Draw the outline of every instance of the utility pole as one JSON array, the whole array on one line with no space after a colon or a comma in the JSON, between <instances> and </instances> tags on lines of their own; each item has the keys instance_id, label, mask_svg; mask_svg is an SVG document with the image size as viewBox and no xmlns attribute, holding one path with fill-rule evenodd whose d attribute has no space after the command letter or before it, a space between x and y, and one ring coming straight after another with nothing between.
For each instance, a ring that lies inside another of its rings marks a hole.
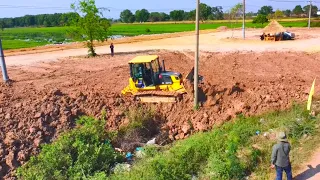
<instances>
[{"instance_id":1,"label":"utility pole","mask_svg":"<svg viewBox=\"0 0 320 180\"><path fill-rule=\"evenodd\" d=\"M245 25L246 11L246 5L245 0L243 0L243 28L242 26L243 34L243 39L245 39Z\"/></svg>"},{"instance_id":2,"label":"utility pole","mask_svg":"<svg viewBox=\"0 0 320 180\"><path fill-rule=\"evenodd\" d=\"M311 20L312 6L312 1L310 0L309 3L310 1L309 14L308 27L309 30L311 26Z\"/></svg>"},{"instance_id":3,"label":"utility pole","mask_svg":"<svg viewBox=\"0 0 320 180\"><path fill-rule=\"evenodd\" d=\"M7 83L9 81L9 77L8 76L5 62L4 55L2 47L2 41L0 38L0 64L2 72L4 82Z\"/></svg>"},{"instance_id":4,"label":"utility pole","mask_svg":"<svg viewBox=\"0 0 320 180\"><path fill-rule=\"evenodd\" d=\"M195 56L194 79L194 108L198 108L198 72L199 54L199 8L200 0L196 0L196 25L195 29L196 33L196 43Z\"/></svg>"}]
</instances>

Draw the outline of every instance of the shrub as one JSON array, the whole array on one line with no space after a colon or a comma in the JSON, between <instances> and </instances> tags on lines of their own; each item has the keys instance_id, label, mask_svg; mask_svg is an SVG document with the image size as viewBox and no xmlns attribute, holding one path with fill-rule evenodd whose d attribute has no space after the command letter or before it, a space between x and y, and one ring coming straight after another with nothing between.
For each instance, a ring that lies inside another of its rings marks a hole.
<instances>
[{"instance_id":1,"label":"shrub","mask_svg":"<svg viewBox=\"0 0 320 180\"><path fill-rule=\"evenodd\" d=\"M147 27L145 31L148 33L152 31L148 28Z\"/></svg>"},{"instance_id":2,"label":"shrub","mask_svg":"<svg viewBox=\"0 0 320 180\"><path fill-rule=\"evenodd\" d=\"M106 139L106 133L104 129L105 122L88 117L81 117L77 122L78 127L75 129L60 136L54 143L50 144L44 145L39 155L31 158L31 160L19 169L17 175L23 179L80 179L91 176L98 177L96 176L103 177L109 173L110 167L116 163L122 161L122 157L116 153Z\"/></svg>"},{"instance_id":3,"label":"shrub","mask_svg":"<svg viewBox=\"0 0 320 180\"><path fill-rule=\"evenodd\" d=\"M223 180L232 179L243 179L254 171L258 171L257 179L262 179L266 177L270 171L265 171L270 165L270 159L272 146L277 141L266 138L262 135L257 136L255 132L274 132L284 129L288 132L290 140L296 139L307 133L313 134L315 126L315 120L311 120L304 110L301 106L294 106L290 111L280 112L275 112L256 117L249 117L239 116L236 120L226 123L220 127L216 127L210 132L196 134L187 139L177 142L167 150L158 152L154 149L151 149L151 153L146 158L139 161L133 166L130 172L115 175L111 175L110 179L170 179L175 180L192 179L193 175L200 179L219 179ZM306 120L296 127L296 118L302 118ZM298 148L294 144L292 148Z\"/></svg>"},{"instance_id":4,"label":"shrub","mask_svg":"<svg viewBox=\"0 0 320 180\"><path fill-rule=\"evenodd\" d=\"M266 15L259 14L256 18L254 18L252 22L255 24L255 23L259 23L263 24L268 22L268 19Z\"/></svg>"},{"instance_id":5,"label":"shrub","mask_svg":"<svg viewBox=\"0 0 320 180\"><path fill-rule=\"evenodd\" d=\"M320 27L320 22L318 21L314 22L311 22L310 26L313 27Z\"/></svg>"}]
</instances>

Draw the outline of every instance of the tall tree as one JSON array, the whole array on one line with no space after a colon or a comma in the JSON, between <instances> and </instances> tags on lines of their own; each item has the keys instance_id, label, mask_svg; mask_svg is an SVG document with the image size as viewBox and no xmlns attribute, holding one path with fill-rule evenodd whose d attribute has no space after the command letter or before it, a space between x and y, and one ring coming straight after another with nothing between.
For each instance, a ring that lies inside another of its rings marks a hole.
<instances>
[{"instance_id":1,"label":"tall tree","mask_svg":"<svg viewBox=\"0 0 320 180\"><path fill-rule=\"evenodd\" d=\"M311 16L317 16L318 8L317 6L312 5L311 12ZM309 14L310 5L307 5L303 7L304 13Z\"/></svg>"},{"instance_id":2,"label":"tall tree","mask_svg":"<svg viewBox=\"0 0 320 180\"><path fill-rule=\"evenodd\" d=\"M286 17L290 17L292 12L290 9L288 9L283 12Z\"/></svg>"},{"instance_id":3,"label":"tall tree","mask_svg":"<svg viewBox=\"0 0 320 180\"><path fill-rule=\"evenodd\" d=\"M161 20L159 21L169 21L170 19L170 15L167 14L163 12L161 13L160 14Z\"/></svg>"},{"instance_id":4,"label":"tall tree","mask_svg":"<svg viewBox=\"0 0 320 180\"><path fill-rule=\"evenodd\" d=\"M184 18L184 11L182 10L173 10L175 11L171 11L170 14L171 19L175 21L182 21Z\"/></svg>"},{"instance_id":5,"label":"tall tree","mask_svg":"<svg viewBox=\"0 0 320 180\"><path fill-rule=\"evenodd\" d=\"M150 14L149 21L152 22L156 22L161 21L161 16L159 12L151 12Z\"/></svg>"},{"instance_id":6,"label":"tall tree","mask_svg":"<svg viewBox=\"0 0 320 180\"><path fill-rule=\"evenodd\" d=\"M296 15L300 16L303 12L302 6L301 5L297 5L297 7L296 5L292 12Z\"/></svg>"},{"instance_id":7,"label":"tall tree","mask_svg":"<svg viewBox=\"0 0 320 180\"><path fill-rule=\"evenodd\" d=\"M223 18L223 10L221 6L215 6L217 7L212 7L211 10L211 14L213 18L211 19L216 20L222 20Z\"/></svg>"},{"instance_id":8,"label":"tall tree","mask_svg":"<svg viewBox=\"0 0 320 180\"><path fill-rule=\"evenodd\" d=\"M148 10L144 9L140 10L137 10L135 14L136 21L141 22L147 22L150 16L150 12L149 14Z\"/></svg>"},{"instance_id":9,"label":"tall tree","mask_svg":"<svg viewBox=\"0 0 320 180\"><path fill-rule=\"evenodd\" d=\"M237 4L231 8L231 9L228 15L228 19L230 20L230 24L232 29L233 30L234 28L233 24L232 26L233 20L236 20L235 24L236 22L237 24L238 18L242 17L243 11L243 5L240 3ZM233 31L232 30L232 36L230 37L233 37L234 33L233 35Z\"/></svg>"},{"instance_id":10,"label":"tall tree","mask_svg":"<svg viewBox=\"0 0 320 180\"><path fill-rule=\"evenodd\" d=\"M96 7L95 0L81 0L77 4L73 4L72 3L71 8L77 12L82 15L77 22L74 22L75 27L76 27L73 31L73 35L80 36L82 36L83 39L87 41L87 45L89 54L91 56L96 56L96 53L94 47L94 40L103 41L107 40L108 34L108 30L110 26L110 22L104 18L102 18L103 16L101 10Z\"/></svg>"},{"instance_id":11,"label":"tall tree","mask_svg":"<svg viewBox=\"0 0 320 180\"><path fill-rule=\"evenodd\" d=\"M284 15L282 11L278 9L277 9L274 14L275 19L283 18Z\"/></svg>"},{"instance_id":12,"label":"tall tree","mask_svg":"<svg viewBox=\"0 0 320 180\"><path fill-rule=\"evenodd\" d=\"M262 6L260 10L258 10L258 14L269 15L267 14L272 14L273 12L273 7L271 6L263 6L263 8Z\"/></svg>"},{"instance_id":13,"label":"tall tree","mask_svg":"<svg viewBox=\"0 0 320 180\"><path fill-rule=\"evenodd\" d=\"M236 4L235 6L231 8L230 13L230 18L231 20L236 19L242 15L243 9L242 7L244 6L240 3Z\"/></svg>"},{"instance_id":14,"label":"tall tree","mask_svg":"<svg viewBox=\"0 0 320 180\"><path fill-rule=\"evenodd\" d=\"M193 11L188 12L188 20L193 20L194 21L196 17L196 10L191 10Z\"/></svg>"},{"instance_id":15,"label":"tall tree","mask_svg":"<svg viewBox=\"0 0 320 180\"><path fill-rule=\"evenodd\" d=\"M122 22L127 23L132 23L134 22L134 18L133 18L134 16L132 12L128 9L125 10L120 13L120 18Z\"/></svg>"},{"instance_id":16,"label":"tall tree","mask_svg":"<svg viewBox=\"0 0 320 180\"><path fill-rule=\"evenodd\" d=\"M206 4L202 3L200 3L199 8L199 15L201 20L203 21L207 20L211 13L211 7Z\"/></svg>"}]
</instances>

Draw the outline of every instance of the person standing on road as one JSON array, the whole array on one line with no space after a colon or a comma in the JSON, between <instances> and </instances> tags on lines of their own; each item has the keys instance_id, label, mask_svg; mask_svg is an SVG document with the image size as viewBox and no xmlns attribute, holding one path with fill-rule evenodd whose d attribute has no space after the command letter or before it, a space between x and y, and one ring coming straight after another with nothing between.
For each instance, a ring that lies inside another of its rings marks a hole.
<instances>
[{"instance_id":1,"label":"person standing on road","mask_svg":"<svg viewBox=\"0 0 320 180\"><path fill-rule=\"evenodd\" d=\"M110 47L111 53L112 58L114 55L114 47L113 43L111 43Z\"/></svg>"},{"instance_id":2,"label":"person standing on road","mask_svg":"<svg viewBox=\"0 0 320 180\"><path fill-rule=\"evenodd\" d=\"M274 169L275 167L276 171L276 180L282 180L283 171L285 171L286 172L287 180L292 180L292 169L290 160L289 155L291 148L291 147L287 139L287 137L285 133L284 132L280 132L278 135L278 143L273 146L272 154L271 159L271 168Z\"/></svg>"}]
</instances>

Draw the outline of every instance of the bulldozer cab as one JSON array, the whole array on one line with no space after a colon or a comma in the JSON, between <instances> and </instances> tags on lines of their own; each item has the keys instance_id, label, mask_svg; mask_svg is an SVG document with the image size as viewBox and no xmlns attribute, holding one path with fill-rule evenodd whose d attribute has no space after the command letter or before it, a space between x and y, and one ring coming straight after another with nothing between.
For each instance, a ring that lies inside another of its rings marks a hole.
<instances>
[{"instance_id":1,"label":"bulldozer cab","mask_svg":"<svg viewBox=\"0 0 320 180\"><path fill-rule=\"evenodd\" d=\"M162 70L162 67L160 67L159 62L159 57L155 55L150 55L152 56L138 56L129 62L130 70L130 75L133 81L138 83L135 85L139 88L158 85L159 81L158 77Z\"/></svg>"},{"instance_id":2,"label":"bulldozer cab","mask_svg":"<svg viewBox=\"0 0 320 180\"><path fill-rule=\"evenodd\" d=\"M120 92L124 95L133 95L136 100L140 100L142 102L176 102L180 98L182 94L186 93L186 89L184 87L181 73L177 72L170 71L166 71L164 60L162 61L163 63L162 68L159 62L159 56L155 55L148 55L146 56L140 56L136 57L129 62L130 73L129 84Z\"/></svg>"}]
</instances>

